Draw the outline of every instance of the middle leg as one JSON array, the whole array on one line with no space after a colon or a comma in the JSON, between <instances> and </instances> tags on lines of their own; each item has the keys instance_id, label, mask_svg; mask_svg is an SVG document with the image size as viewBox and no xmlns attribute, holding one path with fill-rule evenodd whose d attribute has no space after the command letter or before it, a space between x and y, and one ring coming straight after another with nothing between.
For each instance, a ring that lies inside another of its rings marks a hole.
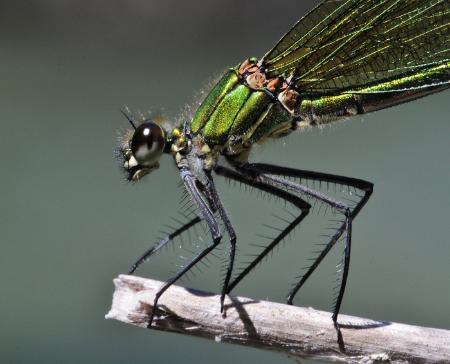
<instances>
[{"instance_id":1,"label":"middle leg","mask_svg":"<svg viewBox=\"0 0 450 364\"><path fill-rule=\"evenodd\" d=\"M281 231L271 242L228 286L226 293L230 293L235 286L250 273L250 271L262 261L289 233L293 231L308 214L311 206L306 201L295 195L263 182L257 180L233 170L222 166L215 167L215 172L223 177L237 181L266 192L292 204L298 208L301 212L295 219L288 224L286 228Z\"/></svg>"},{"instance_id":2,"label":"middle leg","mask_svg":"<svg viewBox=\"0 0 450 364\"><path fill-rule=\"evenodd\" d=\"M242 173L252 176L256 179L278 187L284 190L287 190L316 199L330 206L340 212L345 216L343 223L336 230L329 242L290 293L288 297L288 304L292 304L293 299L298 291L318 266L331 249L339 240L344 233L346 234L344 254L344 264L340 289L334 307L332 319L338 336L338 342L341 350L345 350L342 334L337 320L344 294L349 270L351 247L352 222L371 196L373 189L373 184L363 180L348 177L295 169L266 164L247 164L236 169ZM303 178L306 179L336 183L355 188L364 191L364 194L353 209L344 203L306 186L299 183L293 182L285 177Z\"/></svg>"}]
</instances>

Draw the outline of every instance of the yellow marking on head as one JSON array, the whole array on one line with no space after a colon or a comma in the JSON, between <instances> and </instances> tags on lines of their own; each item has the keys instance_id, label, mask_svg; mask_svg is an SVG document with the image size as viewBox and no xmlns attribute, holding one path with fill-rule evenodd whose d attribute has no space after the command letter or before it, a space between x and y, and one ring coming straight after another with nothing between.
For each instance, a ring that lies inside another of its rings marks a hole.
<instances>
[{"instance_id":1,"label":"yellow marking on head","mask_svg":"<svg viewBox=\"0 0 450 364\"><path fill-rule=\"evenodd\" d=\"M176 138L179 138L181 136L181 132L178 128L174 128L172 131L172 136Z\"/></svg>"}]
</instances>

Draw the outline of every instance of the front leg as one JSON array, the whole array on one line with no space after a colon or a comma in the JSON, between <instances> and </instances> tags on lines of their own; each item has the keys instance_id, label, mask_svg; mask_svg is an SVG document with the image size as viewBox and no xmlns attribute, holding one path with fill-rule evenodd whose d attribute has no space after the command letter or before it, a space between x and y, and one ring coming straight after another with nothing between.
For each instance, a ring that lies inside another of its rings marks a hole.
<instances>
[{"instance_id":1,"label":"front leg","mask_svg":"<svg viewBox=\"0 0 450 364\"><path fill-rule=\"evenodd\" d=\"M187 231L201 221L200 217L196 216L169 234L149 249L133 264L128 273L130 275L134 273L141 264L148 260L148 259L159 251L165 246L170 243L174 241L175 238L184 232Z\"/></svg>"},{"instance_id":2,"label":"front leg","mask_svg":"<svg viewBox=\"0 0 450 364\"><path fill-rule=\"evenodd\" d=\"M219 226L213 211L214 207L208 204L210 196L206 192L202 190L201 186L191 172L187 169L181 167L180 172L181 178L186 189L194 202L198 207L200 216L207 224L212 236L212 242L196 256L182 269L173 277L166 281L162 287L156 292L147 327L151 326L153 321L159 299L165 291L215 248L220 243L222 236L220 232Z\"/></svg>"}]
</instances>

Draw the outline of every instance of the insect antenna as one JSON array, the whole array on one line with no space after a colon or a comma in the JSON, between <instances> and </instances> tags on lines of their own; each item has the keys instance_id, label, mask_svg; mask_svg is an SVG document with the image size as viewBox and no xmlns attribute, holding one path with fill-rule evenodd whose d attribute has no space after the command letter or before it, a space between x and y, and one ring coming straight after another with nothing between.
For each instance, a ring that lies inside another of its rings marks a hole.
<instances>
[{"instance_id":1,"label":"insect antenna","mask_svg":"<svg viewBox=\"0 0 450 364\"><path fill-rule=\"evenodd\" d=\"M136 130L136 126L133 120L129 115L127 112L122 109L120 109L120 111L125 117L129 122L134 129L135 130ZM126 108L127 111L130 111L128 110L130 109Z\"/></svg>"}]
</instances>

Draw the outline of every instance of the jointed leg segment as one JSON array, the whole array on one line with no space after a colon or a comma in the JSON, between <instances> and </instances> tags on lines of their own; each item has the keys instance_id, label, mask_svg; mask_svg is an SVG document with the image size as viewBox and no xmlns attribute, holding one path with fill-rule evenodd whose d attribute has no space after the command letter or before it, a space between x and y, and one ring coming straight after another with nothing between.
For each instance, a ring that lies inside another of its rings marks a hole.
<instances>
[{"instance_id":1,"label":"jointed leg segment","mask_svg":"<svg viewBox=\"0 0 450 364\"><path fill-rule=\"evenodd\" d=\"M366 181L347 177L315 172L299 170L266 164L248 164L241 167L237 168L240 172L279 188L283 190L287 190L319 200L344 214L345 218L344 222L336 231L326 246L288 296L288 303L292 304L294 298L297 292L344 233L346 233L344 256L344 264L340 289L335 305L332 318L338 335L338 342L342 350L344 350L344 344L340 328L337 320L347 281L350 261L351 243L352 222L362 208L368 200L373 190L373 184ZM352 209L345 204L339 201L329 197L322 193L301 184L290 181L283 177L291 177L336 183L356 188L364 191L364 195L354 208Z\"/></svg>"}]
</instances>

